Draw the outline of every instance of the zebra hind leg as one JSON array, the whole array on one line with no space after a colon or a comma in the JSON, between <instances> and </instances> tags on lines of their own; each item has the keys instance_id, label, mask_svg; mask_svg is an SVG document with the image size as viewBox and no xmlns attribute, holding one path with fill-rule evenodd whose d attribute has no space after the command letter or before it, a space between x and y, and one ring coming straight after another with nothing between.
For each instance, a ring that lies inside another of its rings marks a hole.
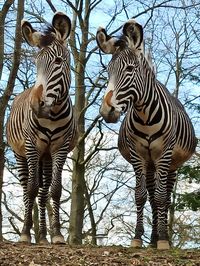
<instances>
[{"instance_id":1,"label":"zebra hind leg","mask_svg":"<svg viewBox=\"0 0 200 266\"><path fill-rule=\"evenodd\" d=\"M38 195L38 200L40 216L39 227L39 243L45 245L49 244L49 243L46 236L47 236L46 216L46 205L48 200L48 196L49 188L51 183L52 169L52 163L49 157L49 160L45 160L43 157L43 161L40 163L41 165L40 177L42 180L39 190Z\"/></svg>"},{"instance_id":2,"label":"zebra hind leg","mask_svg":"<svg viewBox=\"0 0 200 266\"><path fill-rule=\"evenodd\" d=\"M45 207L48 197L48 189L45 187L41 187L43 188L39 188L38 198L39 210L40 214L39 231L39 243L44 245L49 244L49 243L46 237L47 235L46 218L45 209L46 211L46 205Z\"/></svg>"},{"instance_id":3,"label":"zebra hind leg","mask_svg":"<svg viewBox=\"0 0 200 266\"><path fill-rule=\"evenodd\" d=\"M158 235L159 237L157 243L157 249L162 250L167 250L170 248L169 244L168 231L166 217L166 207L167 201L166 203L167 197L167 190L166 186L167 182L167 178L163 177L162 180L160 177L159 180L160 180L159 185L156 189L155 192L155 200L158 212L158 226L157 224L158 230Z\"/></svg>"}]
</instances>

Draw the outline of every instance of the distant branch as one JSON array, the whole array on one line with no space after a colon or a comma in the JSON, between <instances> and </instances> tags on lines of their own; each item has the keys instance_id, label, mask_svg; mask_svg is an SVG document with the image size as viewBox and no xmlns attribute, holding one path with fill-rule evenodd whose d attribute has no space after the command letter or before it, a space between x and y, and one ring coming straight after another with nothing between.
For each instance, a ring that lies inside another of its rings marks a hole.
<instances>
[{"instance_id":1,"label":"distant branch","mask_svg":"<svg viewBox=\"0 0 200 266\"><path fill-rule=\"evenodd\" d=\"M52 3L51 0L46 0L46 1L50 7L53 12L55 13L56 11L56 9Z\"/></svg>"}]
</instances>

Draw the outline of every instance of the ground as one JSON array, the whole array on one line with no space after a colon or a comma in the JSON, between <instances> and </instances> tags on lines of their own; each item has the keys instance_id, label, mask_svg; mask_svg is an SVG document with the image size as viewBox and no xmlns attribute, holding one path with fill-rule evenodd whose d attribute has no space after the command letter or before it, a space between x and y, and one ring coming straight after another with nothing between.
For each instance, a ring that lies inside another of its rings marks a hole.
<instances>
[{"instance_id":1,"label":"ground","mask_svg":"<svg viewBox=\"0 0 200 266\"><path fill-rule=\"evenodd\" d=\"M182 266L200 266L200 250L182 250L172 249L169 251L159 251L155 249L146 248L142 249L127 248L119 246L105 247L82 246L72 247L65 245L60 246L56 245L43 246L39 245L27 245L16 243L4 243L0 243L0 266L8 266L10 265L15 266L19 265L28 266L68 266L128 266L139 265L144 266L148 265L153 266L175 266L173 265Z\"/></svg>"}]
</instances>

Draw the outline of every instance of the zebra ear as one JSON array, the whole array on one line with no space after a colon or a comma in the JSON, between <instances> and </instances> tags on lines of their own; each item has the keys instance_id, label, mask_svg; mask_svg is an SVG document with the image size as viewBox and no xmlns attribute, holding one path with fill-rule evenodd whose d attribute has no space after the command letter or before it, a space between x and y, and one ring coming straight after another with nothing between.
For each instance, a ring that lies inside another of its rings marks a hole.
<instances>
[{"instance_id":1,"label":"zebra ear","mask_svg":"<svg viewBox=\"0 0 200 266\"><path fill-rule=\"evenodd\" d=\"M106 32L104 28L100 27L99 27L96 34L96 39L98 47L105 53L108 54L112 54L116 51L117 47L115 46L116 40L114 37L109 36Z\"/></svg>"},{"instance_id":2,"label":"zebra ear","mask_svg":"<svg viewBox=\"0 0 200 266\"><path fill-rule=\"evenodd\" d=\"M42 33L36 31L31 25L28 21L24 20L22 20L21 23L22 34L24 38L29 45L34 46L40 47L40 41L42 34Z\"/></svg>"},{"instance_id":3,"label":"zebra ear","mask_svg":"<svg viewBox=\"0 0 200 266\"><path fill-rule=\"evenodd\" d=\"M69 17L65 14L61 12L56 12L52 20L52 25L56 31L57 38L62 41L65 41L68 37L70 33L71 29L71 21Z\"/></svg>"},{"instance_id":4,"label":"zebra ear","mask_svg":"<svg viewBox=\"0 0 200 266\"><path fill-rule=\"evenodd\" d=\"M143 30L142 26L135 21L136 20L131 19L124 24L123 29L123 33L126 37L127 36L128 41L128 45L129 47L134 49L141 50L141 52L144 52L144 47L143 34Z\"/></svg>"}]
</instances>

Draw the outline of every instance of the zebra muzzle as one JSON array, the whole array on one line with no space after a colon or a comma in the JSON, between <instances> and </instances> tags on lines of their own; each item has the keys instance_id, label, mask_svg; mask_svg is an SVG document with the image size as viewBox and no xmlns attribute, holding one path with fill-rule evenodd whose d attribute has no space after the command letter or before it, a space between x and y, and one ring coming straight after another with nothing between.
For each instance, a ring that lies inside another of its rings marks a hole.
<instances>
[{"instance_id":1,"label":"zebra muzzle","mask_svg":"<svg viewBox=\"0 0 200 266\"><path fill-rule=\"evenodd\" d=\"M113 90L110 90L106 95L104 98L103 102L100 109L100 113L104 119L106 123L114 123L118 122L121 112L116 109L113 105L112 102Z\"/></svg>"},{"instance_id":2,"label":"zebra muzzle","mask_svg":"<svg viewBox=\"0 0 200 266\"><path fill-rule=\"evenodd\" d=\"M120 117L120 114L122 114L118 111L112 106L108 106L103 104L100 109L100 113L104 119L106 123L117 123Z\"/></svg>"},{"instance_id":3,"label":"zebra muzzle","mask_svg":"<svg viewBox=\"0 0 200 266\"><path fill-rule=\"evenodd\" d=\"M38 87L33 87L30 96L30 106L34 114L39 118L44 118L48 119L50 116L51 111L51 107L50 106L46 106L44 101L40 99L42 99L43 86L41 85Z\"/></svg>"},{"instance_id":4,"label":"zebra muzzle","mask_svg":"<svg viewBox=\"0 0 200 266\"><path fill-rule=\"evenodd\" d=\"M44 102L39 102L39 100L36 104L36 102L33 104L31 104L31 108L34 114L39 118L44 118L48 119L50 116L51 111L51 107L48 107L44 105Z\"/></svg>"}]
</instances>

